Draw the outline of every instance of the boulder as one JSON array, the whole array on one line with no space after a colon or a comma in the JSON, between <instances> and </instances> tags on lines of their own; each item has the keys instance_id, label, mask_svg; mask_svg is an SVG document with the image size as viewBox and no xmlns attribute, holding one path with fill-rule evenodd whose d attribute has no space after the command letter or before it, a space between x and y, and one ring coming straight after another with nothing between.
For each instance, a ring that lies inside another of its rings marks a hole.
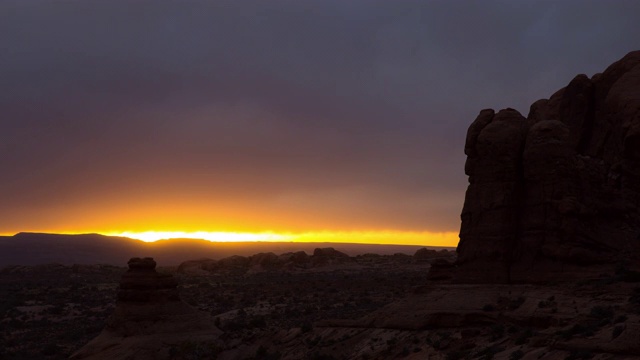
<instances>
[{"instance_id":1,"label":"boulder","mask_svg":"<svg viewBox=\"0 0 640 360\"><path fill-rule=\"evenodd\" d=\"M260 253L253 255L249 257L249 266L253 267L270 268L274 268L282 265L282 263L277 255L272 252L266 253Z\"/></svg>"},{"instance_id":2,"label":"boulder","mask_svg":"<svg viewBox=\"0 0 640 360\"><path fill-rule=\"evenodd\" d=\"M310 263L310 257L303 251L299 251L295 252L290 252L279 255L279 261L282 262L284 268L290 270L299 269L303 269L308 267Z\"/></svg>"},{"instance_id":3,"label":"boulder","mask_svg":"<svg viewBox=\"0 0 640 360\"><path fill-rule=\"evenodd\" d=\"M353 260L346 254L337 250L332 247L328 247L326 248L318 248L314 249L314 252L310 259L312 267L320 267L329 265L342 264Z\"/></svg>"},{"instance_id":4,"label":"boulder","mask_svg":"<svg viewBox=\"0 0 640 360\"><path fill-rule=\"evenodd\" d=\"M303 251L299 251L295 252L291 252L285 253L280 255L280 259L285 262L292 262L296 264L304 264L309 262L309 256Z\"/></svg>"},{"instance_id":5,"label":"boulder","mask_svg":"<svg viewBox=\"0 0 640 360\"><path fill-rule=\"evenodd\" d=\"M318 248L314 249L314 251L313 256L318 257L340 258L348 258L350 257L346 254L337 250L332 247L329 247L325 248Z\"/></svg>"}]
</instances>

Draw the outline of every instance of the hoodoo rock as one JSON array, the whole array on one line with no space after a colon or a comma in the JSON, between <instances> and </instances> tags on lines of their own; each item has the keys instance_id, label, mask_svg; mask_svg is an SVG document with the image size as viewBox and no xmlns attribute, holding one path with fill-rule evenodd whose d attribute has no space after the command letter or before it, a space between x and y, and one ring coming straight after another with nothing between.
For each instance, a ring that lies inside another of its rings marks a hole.
<instances>
[{"instance_id":1,"label":"hoodoo rock","mask_svg":"<svg viewBox=\"0 0 640 360\"><path fill-rule=\"evenodd\" d=\"M482 110L468 130L465 148L467 159L465 170L470 179L461 216L462 222L457 261L453 276L457 282L530 282L585 276L587 269L601 269L622 264L636 265L640 257L640 89L640 50L628 54L601 73L593 76L578 75L565 87L546 99L539 100L532 105L526 118L515 110Z\"/></svg>"},{"instance_id":2,"label":"hoodoo rock","mask_svg":"<svg viewBox=\"0 0 640 360\"><path fill-rule=\"evenodd\" d=\"M217 344L221 331L213 324L213 320L206 314L200 312L181 301L177 287L178 283L172 275L158 273L155 269L157 263L151 258L133 258L128 261L129 270L122 276L114 312L107 321L107 325L101 334L71 356L71 359L169 359L170 349L185 343Z\"/></svg>"}]
</instances>

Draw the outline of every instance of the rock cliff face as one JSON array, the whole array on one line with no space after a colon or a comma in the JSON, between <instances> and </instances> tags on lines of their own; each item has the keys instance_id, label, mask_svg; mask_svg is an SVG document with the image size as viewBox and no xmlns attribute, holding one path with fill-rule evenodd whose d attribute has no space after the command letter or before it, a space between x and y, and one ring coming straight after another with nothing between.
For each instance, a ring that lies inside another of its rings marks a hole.
<instances>
[{"instance_id":1,"label":"rock cliff face","mask_svg":"<svg viewBox=\"0 0 640 360\"><path fill-rule=\"evenodd\" d=\"M565 87L546 99L539 100L532 105L526 118L515 110L482 110L468 130L465 148L467 159L465 170L470 179L461 218L462 222L455 275L458 281L477 282L523 282L572 277L584 272L584 265L632 263L640 258L640 215L638 208L640 201L640 50L628 54L601 73L593 76L578 75Z\"/></svg>"},{"instance_id":2,"label":"rock cliff face","mask_svg":"<svg viewBox=\"0 0 640 360\"><path fill-rule=\"evenodd\" d=\"M185 343L203 343L209 345L216 345L221 332L213 323L212 319L206 314L200 312L180 300L177 287L178 283L171 275L160 274L155 270L156 262L151 258L132 258L128 263L129 269L122 277L117 297L116 308L108 320L105 328L101 334L70 357L74 359L169 359L171 347L178 348Z\"/></svg>"}]
</instances>

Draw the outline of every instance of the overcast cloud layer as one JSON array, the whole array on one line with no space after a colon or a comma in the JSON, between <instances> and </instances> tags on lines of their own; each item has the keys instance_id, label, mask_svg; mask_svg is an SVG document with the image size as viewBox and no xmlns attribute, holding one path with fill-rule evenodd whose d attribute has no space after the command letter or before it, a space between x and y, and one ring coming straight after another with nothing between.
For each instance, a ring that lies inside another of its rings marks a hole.
<instances>
[{"instance_id":1,"label":"overcast cloud layer","mask_svg":"<svg viewBox=\"0 0 640 360\"><path fill-rule=\"evenodd\" d=\"M151 206L169 219L177 211L202 211L198 221L223 226L224 220L260 229L320 230L325 229L376 229L457 231L467 180L463 172L463 145L467 127L481 109L513 107L526 114L530 104L567 84L577 73L595 74L630 51L640 49L640 1L330 1L219 1L199 2L137 1L46 1L18 0L0 2L0 232L73 228L90 217L92 226L117 228L124 217L132 224Z\"/></svg>"}]
</instances>

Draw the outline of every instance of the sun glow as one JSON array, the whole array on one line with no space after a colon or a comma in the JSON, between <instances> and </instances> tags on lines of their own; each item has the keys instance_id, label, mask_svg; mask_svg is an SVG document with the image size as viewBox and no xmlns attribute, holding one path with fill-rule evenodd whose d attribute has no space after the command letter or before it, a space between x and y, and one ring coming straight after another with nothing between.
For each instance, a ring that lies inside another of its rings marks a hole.
<instances>
[{"instance_id":1,"label":"sun glow","mask_svg":"<svg viewBox=\"0 0 640 360\"><path fill-rule=\"evenodd\" d=\"M456 247L458 240L458 232L429 232L393 231L388 231L325 231L296 233L252 232L230 232L218 231L214 232L202 231L187 232L179 231L149 231L137 232L131 231L105 234L107 235L128 237L148 242L152 242L164 239L202 239L214 242L319 242L346 243L379 244L415 245L434 246L443 246Z\"/></svg>"},{"instance_id":2,"label":"sun glow","mask_svg":"<svg viewBox=\"0 0 640 360\"><path fill-rule=\"evenodd\" d=\"M152 242L164 239L201 239L216 242L243 242L266 241L289 241L293 240L289 236L271 233L253 233L231 232L216 232L198 231L192 232L170 231L146 231L144 232L124 232L110 235L128 237L148 242Z\"/></svg>"}]
</instances>

